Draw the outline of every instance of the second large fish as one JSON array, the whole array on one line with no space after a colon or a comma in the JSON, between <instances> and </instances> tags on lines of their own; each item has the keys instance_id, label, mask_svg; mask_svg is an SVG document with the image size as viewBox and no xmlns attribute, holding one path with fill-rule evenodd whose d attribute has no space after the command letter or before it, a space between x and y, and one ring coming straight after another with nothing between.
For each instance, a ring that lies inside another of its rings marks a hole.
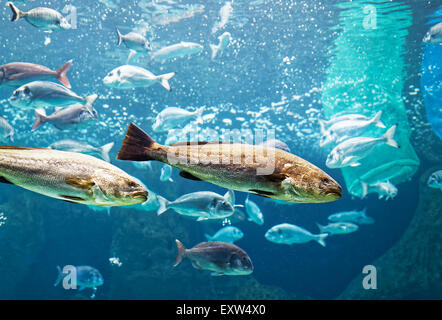
<instances>
[{"instance_id":1,"label":"second large fish","mask_svg":"<svg viewBox=\"0 0 442 320\"><path fill-rule=\"evenodd\" d=\"M157 160L176 167L181 170L180 175L187 179L207 181L225 188L257 194L265 197L292 202L327 202L339 199L342 191L340 185L323 171L305 160L282 150L263 146L233 143L208 142L190 143L180 143L169 146L164 146L157 143L138 127L131 122L122 146L116 158L122 160L140 161Z\"/></svg>"}]
</instances>

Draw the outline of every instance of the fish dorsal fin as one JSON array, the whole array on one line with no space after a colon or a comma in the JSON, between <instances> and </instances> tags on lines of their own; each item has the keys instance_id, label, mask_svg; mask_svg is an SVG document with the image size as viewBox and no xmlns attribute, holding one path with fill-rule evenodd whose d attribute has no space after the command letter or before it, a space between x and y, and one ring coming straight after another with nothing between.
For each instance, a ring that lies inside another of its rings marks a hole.
<instances>
[{"instance_id":1,"label":"fish dorsal fin","mask_svg":"<svg viewBox=\"0 0 442 320\"><path fill-rule=\"evenodd\" d=\"M67 177L68 178L65 178L66 183L67 183L73 186L81 189L88 190L92 188L95 184L95 183L93 180L85 178L71 177Z\"/></svg>"},{"instance_id":2,"label":"fish dorsal fin","mask_svg":"<svg viewBox=\"0 0 442 320\"><path fill-rule=\"evenodd\" d=\"M193 180L196 181L201 181L203 180L199 178L194 176L191 174L185 171L180 171L179 175L184 178L187 179Z\"/></svg>"},{"instance_id":3,"label":"fish dorsal fin","mask_svg":"<svg viewBox=\"0 0 442 320\"><path fill-rule=\"evenodd\" d=\"M234 142L224 142L220 141L206 142L199 141L197 142L179 142L169 145L172 146L180 146L199 145L216 144L234 144Z\"/></svg>"}]
</instances>

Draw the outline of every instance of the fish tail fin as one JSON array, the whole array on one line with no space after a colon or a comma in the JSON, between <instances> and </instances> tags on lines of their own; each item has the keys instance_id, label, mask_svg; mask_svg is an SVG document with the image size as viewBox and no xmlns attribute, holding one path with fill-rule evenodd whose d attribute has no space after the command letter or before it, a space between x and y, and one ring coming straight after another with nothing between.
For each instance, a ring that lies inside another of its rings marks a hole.
<instances>
[{"instance_id":1,"label":"fish tail fin","mask_svg":"<svg viewBox=\"0 0 442 320\"><path fill-rule=\"evenodd\" d=\"M122 36L121 33L120 33L118 28L116 28L116 32L118 37L118 44L116 45L120 46L122 42L123 38L122 40Z\"/></svg>"},{"instance_id":2,"label":"fish tail fin","mask_svg":"<svg viewBox=\"0 0 442 320\"><path fill-rule=\"evenodd\" d=\"M158 195L157 198L160 206L157 211L157 215L161 215L162 214L168 210L168 205L170 202L166 199L165 198Z\"/></svg>"},{"instance_id":3,"label":"fish tail fin","mask_svg":"<svg viewBox=\"0 0 442 320\"><path fill-rule=\"evenodd\" d=\"M233 190L229 189L225 195L224 196L225 199L233 206L235 206L236 199L235 198L235 194Z\"/></svg>"},{"instance_id":4,"label":"fish tail fin","mask_svg":"<svg viewBox=\"0 0 442 320\"><path fill-rule=\"evenodd\" d=\"M150 149L156 145L157 146L156 142L146 133L140 128L133 123L130 123L123 141L122 146L117 155L117 159L120 160L143 161L154 160L149 154Z\"/></svg>"},{"instance_id":5,"label":"fish tail fin","mask_svg":"<svg viewBox=\"0 0 442 320\"><path fill-rule=\"evenodd\" d=\"M23 12L16 7L12 2L7 2L7 4L11 9L13 16L12 14L11 22L12 22L19 20L23 15L24 17L24 12Z\"/></svg>"},{"instance_id":6,"label":"fish tail fin","mask_svg":"<svg viewBox=\"0 0 442 320\"><path fill-rule=\"evenodd\" d=\"M14 131L12 131L8 134L7 134L5 138L9 139L11 142L14 142Z\"/></svg>"},{"instance_id":7,"label":"fish tail fin","mask_svg":"<svg viewBox=\"0 0 442 320\"><path fill-rule=\"evenodd\" d=\"M381 122L382 111L378 111L372 120L372 123L375 123L375 126L381 128L386 128L386 127L382 121Z\"/></svg>"},{"instance_id":8,"label":"fish tail fin","mask_svg":"<svg viewBox=\"0 0 442 320\"><path fill-rule=\"evenodd\" d=\"M39 108L34 110L35 120L32 127L32 130L36 130L46 122L47 122L47 117L44 109Z\"/></svg>"},{"instance_id":9,"label":"fish tail fin","mask_svg":"<svg viewBox=\"0 0 442 320\"><path fill-rule=\"evenodd\" d=\"M58 273L57 278L54 284L55 287L60 283L63 278L63 274L61 269L60 266L56 266Z\"/></svg>"},{"instance_id":10,"label":"fish tail fin","mask_svg":"<svg viewBox=\"0 0 442 320\"><path fill-rule=\"evenodd\" d=\"M128 65L130 61L130 60L137 55L137 51L131 49L130 48L128 57L127 62Z\"/></svg>"},{"instance_id":11,"label":"fish tail fin","mask_svg":"<svg viewBox=\"0 0 442 320\"><path fill-rule=\"evenodd\" d=\"M394 139L395 132L396 132L397 125L398 124L394 125L389 129L387 131L382 137L382 139L384 139L386 144L396 148L400 148L400 146Z\"/></svg>"},{"instance_id":12,"label":"fish tail fin","mask_svg":"<svg viewBox=\"0 0 442 320\"><path fill-rule=\"evenodd\" d=\"M318 223L316 223L316 224L319 229L321 234L323 233L324 226Z\"/></svg>"},{"instance_id":13,"label":"fish tail fin","mask_svg":"<svg viewBox=\"0 0 442 320\"><path fill-rule=\"evenodd\" d=\"M167 90L170 91L172 90L168 81L175 76L176 73L174 72L170 73L169 73L161 75L158 76L158 80L159 80L161 85Z\"/></svg>"},{"instance_id":14,"label":"fish tail fin","mask_svg":"<svg viewBox=\"0 0 442 320\"><path fill-rule=\"evenodd\" d=\"M97 94L93 94L85 97L86 102L85 106L86 106L91 109L93 104L96 100L98 97L98 95Z\"/></svg>"},{"instance_id":15,"label":"fish tail fin","mask_svg":"<svg viewBox=\"0 0 442 320\"><path fill-rule=\"evenodd\" d=\"M200 107L198 110L197 109L195 113L197 117L197 123L202 124L203 124L203 122L202 115L205 110L205 107L204 106Z\"/></svg>"},{"instance_id":16,"label":"fish tail fin","mask_svg":"<svg viewBox=\"0 0 442 320\"><path fill-rule=\"evenodd\" d=\"M67 76L67 73L71 65L73 60L71 59L63 65L63 66L56 70L56 74L57 78L62 84L68 88L71 88L70 82Z\"/></svg>"},{"instance_id":17,"label":"fish tail fin","mask_svg":"<svg viewBox=\"0 0 442 320\"><path fill-rule=\"evenodd\" d=\"M182 260L186 253L186 249L182 243L177 239L175 240L177 245L178 253L173 266L176 267Z\"/></svg>"},{"instance_id":18,"label":"fish tail fin","mask_svg":"<svg viewBox=\"0 0 442 320\"><path fill-rule=\"evenodd\" d=\"M105 161L110 162L110 158L109 153L113 146L114 146L114 142L112 142L104 145L100 148L102 157Z\"/></svg>"},{"instance_id":19,"label":"fish tail fin","mask_svg":"<svg viewBox=\"0 0 442 320\"><path fill-rule=\"evenodd\" d=\"M215 59L216 56L218 52L218 46L213 44L211 44L209 45L212 52L211 54L211 58L212 60Z\"/></svg>"},{"instance_id":20,"label":"fish tail fin","mask_svg":"<svg viewBox=\"0 0 442 320\"><path fill-rule=\"evenodd\" d=\"M321 246L326 247L325 239L330 235L327 233L322 233L317 235L315 240L316 240Z\"/></svg>"},{"instance_id":21,"label":"fish tail fin","mask_svg":"<svg viewBox=\"0 0 442 320\"><path fill-rule=\"evenodd\" d=\"M363 199L367 196L368 192L368 184L362 181L361 180L361 185L362 189L361 198Z\"/></svg>"},{"instance_id":22,"label":"fish tail fin","mask_svg":"<svg viewBox=\"0 0 442 320\"><path fill-rule=\"evenodd\" d=\"M205 237L207 241L212 241L213 238L209 235L208 234L204 234Z\"/></svg>"}]
</instances>

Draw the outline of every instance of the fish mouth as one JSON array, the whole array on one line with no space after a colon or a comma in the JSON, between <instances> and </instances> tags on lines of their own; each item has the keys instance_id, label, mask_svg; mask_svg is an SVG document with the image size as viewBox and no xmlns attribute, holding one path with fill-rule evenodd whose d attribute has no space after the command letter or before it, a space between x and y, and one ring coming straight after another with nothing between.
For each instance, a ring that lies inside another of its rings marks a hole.
<instances>
[{"instance_id":1,"label":"fish mouth","mask_svg":"<svg viewBox=\"0 0 442 320\"><path fill-rule=\"evenodd\" d=\"M342 189L340 185L337 185L327 190L326 194L329 199L337 200L341 198L342 196Z\"/></svg>"},{"instance_id":2,"label":"fish mouth","mask_svg":"<svg viewBox=\"0 0 442 320\"><path fill-rule=\"evenodd\" d=\"M141 202L143 202L147 201L148 197L148 192L146 191L141 191L139 192L135 192L131 194L131 198L134 199L143 199L143 201Z\"/></svg>"}]
</instances>

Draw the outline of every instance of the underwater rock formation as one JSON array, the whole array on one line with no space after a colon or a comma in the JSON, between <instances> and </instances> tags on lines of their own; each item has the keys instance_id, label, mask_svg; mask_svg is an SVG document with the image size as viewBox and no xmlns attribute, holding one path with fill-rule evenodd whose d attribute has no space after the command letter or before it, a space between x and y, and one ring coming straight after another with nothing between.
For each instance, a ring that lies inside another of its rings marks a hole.
<instances>
[{"instance_id":1,"label":"underwater rock formation","mask_svg":"<svg viewBox=\"0 0 442 320\"><path fill-rule=\"evenodd\" d=\"M177 253L175 239L179 239L186 247L191 247L197 243L186 230L193 230L195 222L176 215L172 213L166 213L158 217L155 213L150 213L134 211L129 213L127 208L123 211L116 209L112 214L115 220L111 252L111 256L117 256L122 263L121 267L113 266L111 280L110 299L230 299L234 298L239 299L292 299L296 298L279 288L260 284L253 276L219 277L212 277L208 271L195 270L191 265L187 258L177 267L173 269L173 263Z\"/></svg>"},{"instance_id":2,"label":"underwater rock formation","mask_svg":"<svg viewBox=\"0 0 442 320\"><path fill-rule=\"evenodd\" d=\"M43 220L38 207L31 198L23 197L23 193L14 195L8 192L7 197L2 188L2 199L4 202L0 204L0 212L3 212L7 218L6 223L0 227L0 243L1 247L0 254L0 299L12 299L16 298L16 290L28 273L44 241ZM10 186L1 186L5 189Z\"/></svg>"},{"instance_id":3,"label":"underwater rock formation","mask_svg":"<svg viewBox=\"0 0 442 320\"><path fill-rule=\"evenodd\" d=\"M362 286L363 277L367 275L362 274L354 279L338 299L442 299L442 293L442 194L440 190L429 188L426 183L429 175L437 169L442 168L441 164L427 171L421 176L419 189L420 194L418 208L407 230L397 244L372 263L377 269L377 289L364 290Z\"/></svg>"}]
</instances>

